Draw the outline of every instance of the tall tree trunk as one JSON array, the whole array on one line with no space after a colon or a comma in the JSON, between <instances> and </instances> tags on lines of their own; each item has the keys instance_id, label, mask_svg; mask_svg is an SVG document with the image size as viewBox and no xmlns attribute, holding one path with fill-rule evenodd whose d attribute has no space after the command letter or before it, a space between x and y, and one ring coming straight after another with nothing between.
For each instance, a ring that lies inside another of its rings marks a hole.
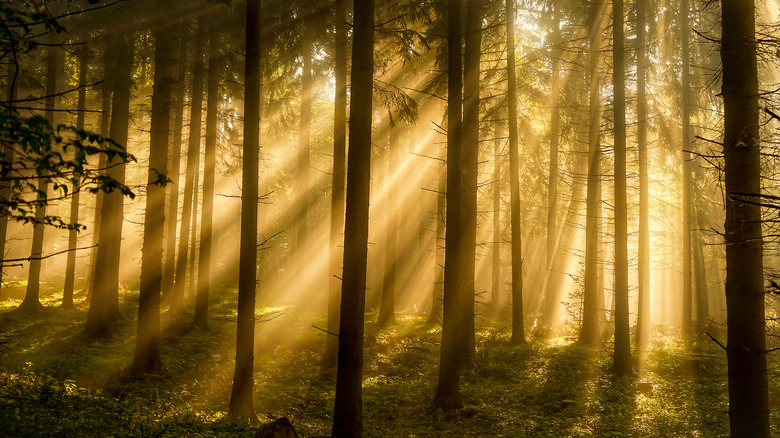
<instances>
[{"instance_id":1,"label":"tall tree trunk","mask_svg":"<svg viewBox=\"0 0 780 438\"><path fill-rule=\"evenodd\" d=\"M95 271L96 266L97 248L99 242L100 228L102 220L104 192L100 191L95 195L95 207L92 231L92 249L90 253L87 281L81 293L86 295L89 302L94 289ZM110 66L109 68L110 56L107 50L103 57L104 79L101 90L100 136L108 137L110 128L110 116L112 99L113 87L110 83L113 79L110 74ZM107 158L105 154L100 154L98 160L98 166L99 172L104 173L107 169Z\"/></svg>"},{"instance_id":2,"label":"tall tree trunk","mask_svg":"<svg viewBox=\"0 0 780 438\"><path fill-rule=\"evenodd\" d=\"M600 291L598 258L599 250L599 225L602 212L601 177L601 150L600 143L601 111L599 87L600 83L599 69L602 34L605 17L606 2L592 2L589 20L589 65L588 69L590 85L589 95L588 146L588 168L587 181L585 269L582 324L579 342L585 345L594 346L601 342L600 335L603 312L603 298Z\"/></svg>"},{"instance_id":3,"label":"tall tree trunk","mask_svg":"<svg viewBox=\"0 0 780 438\"><path fill-rule=\"evenodd\" d=\"M545 301L542 318L550 325L554 322L552 318L558 301L555 268L558 234L557 214L558 194L559 166L558 162L560 135L560 62L561 50L559 46L561 41L560 32L560 2L552 1L553 12L551 41L553 46L551 50L552 65L551 80L550 113L550 159L548 181L547 239L546 244L546 280Z\"/></svg>"},{"instance_id":4,"label":"tall tree trunk","mask_svg":"<svg viewBox=\"0 0 780 438\"><path fill-rule=\"evenodd\" d=\"M202 330L208 330L208 305L210 282L210 276L212 268L212 225L215 184L216 150L217 136L217 120L219 100L220 99L218 86L219 70L219 31L215 27L211 32L209 47L209 59L207 87L208 100L207 105L203 182L201 228L198 263L197 293L195 306L194 325Z\"/></svg>"},{"instance_id":5,"label":"tall tree trunk","mask_svg":"<svg viewBox=\"0 0 780 438\"><path fill-rule=\"evenodd\" d=\"M693 259L695 283L696 314L695 335L704 335L709 318L709 295L703 249L705 244L704 239L700 230L705 229L706 223L706 219L700 207L696 208L696 203L694 203L694 210L697 220L698 230L694 230L693 241L693 247L692 251ZM694 195L700 199L699 190L694 190Z\"/></svg>"},{"instance_id":6,"label":"tall tree trunk","mask_svg":"<svg viewBox=\"0 0 780 438\"><path fill-rule=\"evenodd\" d=\"M691 110L691 97L689 68L690 64L689 23L689 0L682 0L680 16L682 71L681 109L682 115L682 181L683 203L682 207L683 255L683 297L681 330L683 339L690 341L693 333L693 327L692 254L692 227L691 216L692 206L691 195L693 182L691 165L692 129L690 118Z\"/></svg>"},{"instance_id":7,"label":"tall tree trunk","mask_svg":"<svg viewBox=\"0 0 780 438\"><path fill-rule=\"evenodd\" d=\"M362 437L362 385L363 343L369 214L371 138L374 34L374 0L354 0L354 11L351 85L350 124L347 178L343 286L342 291L337 376L332 436L343 437Z\"/></svg>"},{"instance_id":8,"label":"tall tree trunk","mask_svg":"<svg viewBox=\"0 0 780 438\"><path fill-rule=\"evenodd\" d=\"M328 331L325 352L323 358L323 365L331 368L336 366L338 356L338 339L337 335L339 323L341 282L339 278L343 256L343 251L339 248L343 243L342 234L344 230L346 163L346 127L347 93L347 25L346 0L335 0L335 15L334 19L335 33L334 62L335 90L334 113L334 132L333 173L329 247L330 251L330 271L328 301Z\"/></svg>"},{"instance_id":9,"label":"tall tree trunk","mask_svg":"<svg viewBox=\"0 0 780 438\"><path fill-rule=\"evenodd\" d=\"M297 144L297 172L295 194L299 210L297 221L296 237L298 248L305 242L307 234L308 212L310 201L310 147L312 92L312 39L308 34L310 30L306 29L301 37L302 71L302 88L301 95L299 129ZM304 265L299 260L300 267Z\"/></svg>"},{"instance_id":10,"label":"tall tree trunk","mask_svg":"<svg viewBox=\"0 0 780 438\"><path fill-rule=\"evenodd\" d=\"M635 343L638 351L645 351L648 344L650 329L650 271L649 230L649 189L648 166L647 123L648 115L646 89L646 82L648 63L646 44L646 29L648 17L647 8L648 0L636 0L637 26L636 48L637 58L637 141L639 165L639 225L638 248L638 303L636 337Z\"/></svg>"},{"instance_id":11,"label":"tall tree trunk","mask_svg":"<svg viewBox=\"0 0 780 438\"><path fill-rule=\"evenodd\" d=\"M18 48L12 45L12 49L13 58L9 67L9 71L7 81L6 97L8 98L8 112L13 111L13 106L17 96L17 90L18 86L17 82L19 71L19 61L17 53ZM8 215L0 215L0 260L6 259L6 243L8 224ZM5 155L5 160L10 163L14 163L14 150L12 146L3 142L2 147L2 151ZM0 198L9 200L12 193L12 186L9 184L0 184ZM4 266L0 262L0 292L4 284L2 283Z\"/></svg>"},{"instance_id":12,"label":"tall tree trunk","mask_svg":"<svg viewBox=\"0 0 780 438\"><path fill-rule=\"evenodd\" d=\"M69 309L74 308L73 297L74 290L78 231L77 229L70 229L68 237L68 251L66 263L66 271L63 292L62 308ZM82 88L78 89L77 116L76 128L80 130L84 129L86 102L86 92L88 60L88 51L83 47L78 53L79 69L79 84ZM76 175L72 181L70 217L69 221L73 224L78 222L79 214L80 190L79 191L80 178Z\"/></svg>"},{"instance_id":13,"label":"tall tree trunk","mask_svg":"<svg viewBox=\"0 0 780 438\"><path fill-rule=\"evenodd\" d=\"M503 128L503 124L498 122L495 129L494 150L493 187L492 240L492 253L491 304L493 315L498 308L500 297L500 286L501 270L500 245L501 191L501 148L504 133Z\"/></svg>"},{"instance_id":14,"label":"tall tree trunk","mask_svg":"<svg viewBox=\"0 0 780 438\"><path fill-rule=\"evenodd\" d=\"M193 75L189 134L182 210L175 281L170 310L173 315L180 315L183 309L187 272L188 250L190 239L190 229L192 217L197 209L193 204L193 200L195 189L195 181L199 166L203 88L204 65L203 57L206 35L206 28L205 17L198 18L192 71ZM196 230L192 229L193 236Z\"/></svg>"},{"instance_id":15,"label":"tall tree trunk","mask_svg":"<svg viewBox=\"0 0 780 438\"><path fill-rule=\"evenodd\" d=\"M515 0L506 0L507 30L508 108L509 144L510 170L509 174L510 184L510 204L512 271L512 332L511 343L516 344L525 344L523 305L523 291L521 213L519 183L519 160L517 98L517 84L515 50Z\"/></svg>"},{"instance_id":16,"label":"tall tree trunk","mask_svg":"<svg viewBox=\"0 0 780 438\"><path fill-rule=\"evenodd\" d=\"M91 337L107 337L112 335L114 321L119 313L118 304L119 269L123 212L123 195L116 191L104 195L95 272L95 281L84 333ZM113 89L112 114L109 133L111 138L120 145L126 145L128 137L130 94L132 83L133 35L119 35L113 34L108 37L110 42L109 48L112 54L112 83ZM119 162L119 158L115 157L107 162L107 175L123 184L125 180L125 164Z\"/></svg>"},{"instance_id":17,"label":"tall tree trunk","mask_svg":"<svg viewBox=\"0 0 780 438\"><path fill-rule=\"evenodd\" d=\"M39 203L35 205L35 222L33 226L33 236L26 293L23 301L16 310L19 312L34 315L41 311L43 307L39 300L40 286L40 278L45 226L43 222L46 215L48 183L44 172L37 173L37 187ZM55 104L55 97L58 87L58 76L63 67L61 59L60 47L56 45L56 41L53 37L49 39L51 44L46 51L46 64L47 68L46 85L46 96L44 100L45 110L44 116L56 133Z\"/></svg>"},{"instance_id":18,"label":"tall tree trunk","mask_svg":"<svg viewBox=\"0 0 780 438\"><path fill-rule=\"evenodd\" d=\"M482 0L467 0L466 9L466 25L464 59L464 81L461 169L462 184L461 188L462 196L463 245L461 249L461 285L464 302L465 342L461 351L464 355L464 364L472 362L475 354L475 272L477 225L478 162L479 150L479 109L482 8Z\"/></svg>"},{"instance_id":19,"label":"tall tree trunk","mask_svg":"<svg viewBox=\"0 0 780 438\"><path fill-rule=\"evenodd\" d=\"M400 145L398 140L399 128L395 126L397 122L390 113L388 119L388 131L389 135L388 150L386 162L387 166L387 183L389 188L386 195L387 205L385 216L386 220L385 235L385 259L381 301L377 324L379 328L385 328L395 323L395 303L397 270L398 236L400 229L398 225L399 219L397 215L398 208L397 193L393 188L393 174L399 170L399 162L398 158Z\"/></svg>"},{"instance_id":20,"label":"tall tree trunk","mask_svg":"<svg viewBox=\"0 0 780 438\"><path fill-rule=\"evenodd\" d=\"M253 393L254 376L253 375L256 283L257 277L257 232L258 188L259 172L258 168L260 141L260 109L261 70L260 65L261 43L261 15L260 0L247 0L246 31L245 91L244 102L244 141L243 152L241 235L239 262L239 272L238 309L235 370L229 409L230 418L243 417L257 423L257 417L254 406Z\"/></svg>"},{"instance_id":21,"label":"tall tree trunk","mask_svg":"<svg viewBox=\"0 0 780 438\"><path fill-rule=\"evenodd\" d=\"M168 172L168 153L170 125L171 96L174 79L173 41L171 29L163 27L155 32L154 70L150 134L150 149L147 185L146 211L144 217L144 228L142 252L137 334L133 362L131 369L134 374L158 373L164 369L160 353L160 304L162 287L163 249L163 241L165 226L165 186L160 183L160 179ZM171 9L170 3L160 0L158 7L160 13L167 15Z\"/></svg>"},{"instance_id":22,"label":"tall tree trunk","mask_svg":"<svg viewBox=\"0 0 780 438\"><path fill-rule=\"evenodd\" d=\"M463 406L459 389L460 370L464 340L467 332L463 318L463 309L466 305L461 289L461 254L465 245L462 238L461 189L461 171L460 171L462 139L462 74L463 70L462 51L462 0L448 0L448 31L447 54L448 95L447 106L447 174L445 256L442 334L438 382L433 404L447 411L457 409Z\"/></svg>"},{"instance_id":23,"label":"tall tree trunk","mask_svg":"<svg viewBox=\"0 0 780 438\"><path fill-rule=\"evenodd\" d=\"M755 6L753 0L722 0L722 25L721 56L723 68L722 94L724 99L724 141L726 208L725 236L726 242L727 274L726 285L728 340L727 347L730 427L733 436L770 437L765 328L765 309L763 279L763 246L760 202L760 154L758 88L755 25Z\"/></svg>"},{"instance_id":24,"label":"tall tree trunk","mask_svg":"<svg viewBox=\"0 0 780 438\"><path fill-rule=\"evenodd\" d=\"M613 0L613 43L614 131L615 185L615 305L614 313L615 321L615 347L613 372L618 376L624 376L632 373L629 325L628 274L627 188L626 162L625 65L623 0Z\"/></svg>"},{"instance_id":25,"label":"tall tree trunk","mask_svg":"<svg viewBox=\"0 0 780 438\"><path fill-rule=\"evenodd\" d=\"M172 104L175 111L173 132L172 147L170 155L169 178L172 182L167 186L169 194L168 215L164 255L165 257L163 273L163 301L170 306L174 286L176 263L176 235L179 200L181 152L183 124L186 72L187 50L189 34L189 26L181 25L180 33L179 49L177 63L178 67L176 81L174 85L174 98Z\"/></svg>"}]
</instances>

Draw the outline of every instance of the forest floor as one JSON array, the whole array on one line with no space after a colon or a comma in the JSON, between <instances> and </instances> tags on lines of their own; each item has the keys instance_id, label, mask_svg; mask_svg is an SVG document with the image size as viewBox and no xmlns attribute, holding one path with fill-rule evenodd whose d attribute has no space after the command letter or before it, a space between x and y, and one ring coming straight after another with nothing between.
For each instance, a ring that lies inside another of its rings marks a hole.
<instances>
[{"instance_id":1,"label":"forest floor","mask_svg":"<svg viewBox=\"0 0 780 438\"><path fill-rule=\"evenodd\" d=\"M724 351L711 340L701 341L689 353L675 336L656 333L641 366L640 378L612 379L609 342L601 352L577 345L574 337L530 338L527 346L510 346L508 324L478 320L477 351L473 367L460 380L465 408L451 415L429 409L438 373L440 327L426 327L423 316L399 315L399 322L391 329L379 332L372 322L367 323L363 398L365 435L369 437L630 437L728 436L726 364ZM0 434L7 436L115 436L119 437L254 436L249 424L226 420L234 363L235 316L234 291L211 293L211 331L192 330L175 320L165 331L162 353L167 372L141 380L129 378L125 370L132 361L137 296L131 291L122 308L124 318L117 321L117 334L111 341L97 342L80 337L86 315L85 309L66 311L54 308L56 296L45 297L44 304L50 306L40 318L19 318L8 312L20 302L7 299L0 302ZM332 418L335 378L319 366L325 333L312 327L325 327L324 317L292 307L259 309L264 315L258 325L255 364L255 404L262 421L284 416L289 417L301 437L329 436ZM773 430L780 434L780 383L774 372L778 364L773 357L770 364L770 395Z\"/></svg>"}]
</instances>

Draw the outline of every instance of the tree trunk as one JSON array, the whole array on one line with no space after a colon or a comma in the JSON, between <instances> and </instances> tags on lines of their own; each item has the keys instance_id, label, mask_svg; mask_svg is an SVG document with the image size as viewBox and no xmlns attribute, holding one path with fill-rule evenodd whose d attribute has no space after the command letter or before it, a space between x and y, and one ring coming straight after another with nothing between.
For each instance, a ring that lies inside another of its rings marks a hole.
<instances>
[{"instance_id":1,"label":"tree trunk","mask_svg":"<svg viewBox=\"0 0 780 438\"><path fill-rule=\"evenodd\" d=\"M99 234L99 243L96 261L94 286L85 328L85 334L90 337L107 337L112 335L114 321L119 313L118 304L119 269L123 212L123 195L116 191L104 195L102 214L102 221ZM109 133L111 138L121 145L127 145L129 119L130 97L132 82L133 35L118 35L114 34L109 36L109 49L112 53L111 70L113 91L112 114ZM116 157L107 162L107 175L124 185L125 177L125 165Z\"/></svg>"},{"instance_id":2,"label":"tree trunk","mask_svg":"<svg viewBox=\"0 0 780 438\"><path fill-rule=\"evenodd\" d=\"M217 136L217 121L219 98L218 80L219 76L219 32L216 28L211 30L211 36L209 46L209 60L207 86L207 94L208 98L206 116L206 128L204 162L201 227L198 263L197 294L195 306L194 325L201 330L208 330L208 305L210 282L210 276L212 268L212 224L215 185L216 150Z\"/></svg>"},{"instance_id":3,"label":"tree trunk","mask_svg":"<svg viewBox=\"0 0 780 438\"><path fill-rule=\"evenodd\" d=\"M625 66L624 31L624 12L622 0L613 0L613 85L614 95L613 99L614 115L615 201L615 302L614 316L615 320L615 347L613 371L618 377L632 374L629 325L628 271L627 188L626 161Z\"/></svg>"},{"instance_id":4,"label":"tree trunk","mask_svg":"<svg viewBox=\"0 0 780 438\"><path fill-rule=\"evenodd\" d=\"M482 0L467 0L466 9L466 25L464 59L464 82L461 168L461 177L463 240L461 251L461 286L464 303L465 343L461 351L464 355L464 365L473 362L475 351L475 272L477 225L478 162L479 150L480 58L481 50Z\"/></svg>"},{"instance_id":5,"label":"tree trunk","mask_svg":"<svg viewBox=\"0 0 780 438\"><path fill-rule=\"evenodd\" d=\"M519 183L519 160L517 98L517 84L515 50L515 0L506 0L507 28L508 107L509 143L510 170L509 174L510 184L511 255L512 271L512 332L511 343L516 344L525 344L523 305L523 291L521 213Z\"/></svg>"},{"instance_id":6,"label":"tree trunk","mask_svg":"<svg viewBox=\"0 0 780 438\"><path fill-rule=\"evenodd\" d=\"M150 148L146 203L142 252L137 334L133 362L131 369L133 373L139 375L162 372L163 366L160 351L160 305L162 285L163 249L163 239L165 227L165 187L159 183L161 176L168 171L168 149L170 126L171 95L174 81L174 69L172 32L165 27L155 32L155 43L153 90L151 106ZM170 5L161 0L157 10L166 15L170 10Z\"/></svg>"},{"instance_id":7,"label":"tree trunk","mask_svg":"<svg viewBox=\"0 0 780 438\"><path fill-rule=\"evenodd\" d=\"M448 0L448 18L447 67L448 76L447 127L447 171L445 256L442 334L438 380L433 405L448 411L461 408L462 404L459 388L460 369L466 331L462 308L466 306L461 287L461 255L465 243L462 238L461 191L461 174L460 167L461 159L462 119L462 74L463 70L462 51L462 0Z\"/></svg>"},{"instance_id":8,"label":"tree trunk","mask_svg":"<svg viewBox=\"0 0 780 438\"><path fill-rule=\"evenodd\" d=\"M253 391L254 378L253 374L256 282L257 278L257 231L258 187L259 173L258 166L260 142L260 105L261 71L260 64L261 42L261 17L260 0L247 0L246 27L246 47L244 113L244 140L243 153L241 235L239 262L238 318L237 323L236 358L233 384L229 409L229 418L246 417L253 423L258 422L254 406Z\"/></svg>"},{"instance_id":9,"label":"tree trunk","mask_svg":"<svg viewBox=\"0 0 780 438\"><path fill-rule=\"evenodd\" d=\"M203 88L203 78L204 74L203 55L206 36L205 25L205 18L198 18L196 40L194 49L192 94L191 101L190 123L182 210L175 280L170 309L171 313L176 316L180 315L183 310L184 296L187 274L188 248L189 248L191 219L197 209L193 204L193 200L195 188L195 180L199 165ZM192 229L193 236L196 231Z\"/></svg>"},{"instance_id":10,"label":"tree trunk","mask_svg":"<svg viewBox=\"0 0 780 438\"><path fill-rule=\"evenodd\" d=\"M75 229L70 229L68 237L68 251L66 265L65 284L64 282L62 308L69 309L75 308L73 301L73 295L74 291L77 245L78 234L79 230ZM80 130L84 130L84 124L86 104L86 86L88 61L87 60L87 50L83 48L78 52L79 70L79 84L82 88L79 89L78 95L76 128ZM79 190L80 178L77 176L73 178L71 194L72 195L69 221L73 224L78 222L79 214L80 191Z\"/></svg>"},{"instance_id":11,"label":"tree trunk","mask_svg":"<svg viewBox=\"0 0 780 438\"><path fill-rule=\"evenodd\" d=\"M299 207L297 219L297 227L296 232L297 246L300 250L306 239L308 219L308 212L311 194L310 179L310 146L312 91L312 40L308 34L309 30L304 30L304 35L301 36L301 54L303 59L302 72L302 84L299 127L297 146L297 172L295 194L297 203ZM301 260L297 262L303 270L304 265Z\"/></svg>"},{"instance_id":12,"label":"tree trunk","mask_svg":"<svg viewBox=\"0 0 780 438\"><path fill-rule=\"evenodd\" d=\"M682 70L681 74L682 80L681 101L682 123L682 144L681 148L682 160L682 181L683 203L682 207L683 255L683 294L681 330L683 339L690 342L693 332L693 323L692 258L692 229L691 214L692 208L691 195L693 182L692 178L691 159L690 151L692 146L692 128L690 120L691 104L690 75L689 71L690 59L689 28L689 0L681 0L680 18Z\"/></svg>"},{"instance_id":13,"label":"tree trunk","mask_svg":"<svg viewBox=\"0 0 780 438\"><path fill-rule=\"evenodd\" d=\"M722 0L722 25L721 58L723 67L724 139L726 210L725 232L727 265L726 287L728 339L727 347L730 427L732 436L770 437L765 328L765 311L763 277L763 246L760 201L759 117L755 25L755 6L753 0Z\"/></svg>"},{"instance_id":14,"label":"tree trunk","mask_svg":"<svg viewBox=\"0 0 780 438\"><path fill-rule=\"evenodd\" d=\"M498 122L495 129L494 150L493 187L492 242L492 258L491 299L490 303L492 313L495 315L499 305L500 295L501 261L500 254L501 243L500 228L501 206L501 146L503 142L503 124Z\"/></svg>"},{"instance_id":15,"label":"tree trunk","mask_svg":"<svg viewBox=\"0 0 780 438\"><path fill-rule=\"evenodd\" d=\"M16 50L13 53L14 58L9 66L8 81L7 85L8 111L13 111L13 102L16 100L18 87L17 82L19 71L18 61ZM8 215L0 215L0 260L5 259L6 253L6 244L8 224ZM4 142L2 146L2 151L5 155L7 162L14 163L14 150L12 146L8 145ZM0 184L0 198L9 200L12 193L12 186L9 184ZM0 290L2 290L3 284L3 271L4 267L0 262Z\"/></svg>"},{"instance_id":16,"label":"tree trunk","mask_svg":"<svg viewBox=\"0 0 780 438\"><path fill-rule=\"evenodd\" d=\"M646 83L648 64L646 45L646 28L648 17L647 8L648 0L636 0L637 28L636 48L637 56L637 141L639 165L639 225L638 248L638 303L636 336L635 343L639 352L645 351L648 344L650 329L650 277L649 224L649 181L648 177L647 108Z\"/></svg>"},{"instance_id":17,"label":"tree trunk","mask_svg":"<svg viewBox=\"0 0 780 438\"><path fill-rule=\"evenodd\" d=\"M174 99L172 103L175 113L174 120L172 149L170 155L169 178L172 182L168 184L169 192L168 215L164 255L165 259L163 273L163 301L170 305L173 294L176 264L176 235L179 199L181 150L183 125L187 53L189 26L180 25L181 36L179 44L179 52L177 60L178 69L176 82L174 84Z\"/></svg>"},{"instance_id":18,"label":"tree trunk","mask_svg":"<svg viewBox=\"0 0 780 438\"><path fill-rule=\"evenodd\" d=\"M393 187L393 174L399 170L398 157L399 153L398 134L399 128L395 126L396 121L389 113L388 122L388 132L389 136L388 151L386 160L387 168L387 184L389 188L386 195L387 205L384 216L386 220L385 235L385 255L384 272L380 307L377 324L379 328L385 328L396 323L395 316L395 299L396 291L398 234L400 230L398 225L399 219L397 215L398 207L397 194Z\"/></svg>"},{"instance_id":19,"label":"tree trunk","mask_svg":"<svg viewBox=\"0 0 780 438\"><path fill-rule=\"evenodd\" d=\"M601 342L600 334L603 314L603 299L600 291L598 258L599 250L599 225L602 212L601 179L601 154L600 139L601 117L599 67L603 25L606 17L605 8L607 3L599 2L592 2L589 20L589 72L590 88L588 132L588 163L586 215L586 234L583 317L579 342L585 345L595 346Z\"/></svg>"},{"instance_id":20,"label":"tree trunk","mask_svg":"<svg viewBox=\"0 0 780 438\"><path fill-rule=\"evenodd\" d=\"M346 163L346 122L347 100L347 25L346 0L335 0L335 24L334 70L335 82L333 172L329 249L330 247L330 271L328 301L328 332L326 339L326 347L322 362L324 366L331 368L336 366L338 357L338 339L337 335L339 323L341 282L339 276L342 267L343 253L340 247L343 243L342 234L344 230Z\"/></svg>"},{"instance_id":21,"label":"tree trunk","mask_svg":"<svg viewBox=\"0 0 780 438\"><path fill-rule=\"evenodd\" d=\"M354 1L354 12L351 85L350 124L347 178L343 286L342 291L337 376L332 437L362 437L362 383L363 343L369 214L372 101L374 34L374 0Z\"/></svg>"}]
</instances>

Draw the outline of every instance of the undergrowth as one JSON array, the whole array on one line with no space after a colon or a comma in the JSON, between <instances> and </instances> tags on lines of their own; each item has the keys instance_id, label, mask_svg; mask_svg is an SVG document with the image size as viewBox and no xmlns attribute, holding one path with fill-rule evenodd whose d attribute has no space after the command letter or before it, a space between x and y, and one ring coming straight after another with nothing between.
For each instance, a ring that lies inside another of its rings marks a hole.
<instances>
[{"instance_id":1,"label":"undergrowth","mask_svg":"<svg viewBox=\"0 0 780 438\"><path fill-rule=\"evenodd\" d=\"M438 374L440 327L425 327L423 316L399 315L398 325L379 332L371 321L367 323L363 397L365 434L369 437L435 437L468 436L523 437L728 436L726 358L720 348L704 341L688 350L672 335L657 335L651 348L637 364L638 378L612 379L610 349L595 350L578 345L573 338L531 339L528 346L512 346L505 325L481 320L474 363L460 380L465 409L452 413L429 410ZM0 431L7 436L97 436L138 437L253 436L253 426L226 419L234 363L235 315L234 291L211 294L211 332L190 329L188 314L176 321L164 316L163 358L166 368L165 374L132 380L124 370L132 361L135 325L133 295L127 300L113 340L98 342L80 337L86 313L49 309L42 318L27 320L0 314ZM324 327L323 317L302 308L286 307L257 310L274 318L258 324L255 369L255 405L262 420L284 416L290 418L301 437L329 436L332 418L335 376L320 366L325 334L311 326ZM772 397L773 425L778 427L777 397ZM771 377L773 395L778 382ZM15 303L6 300L2 305L11 308ZM367 314L367 321L375 319L375 314Z\"/></svg>"}]
</instances>

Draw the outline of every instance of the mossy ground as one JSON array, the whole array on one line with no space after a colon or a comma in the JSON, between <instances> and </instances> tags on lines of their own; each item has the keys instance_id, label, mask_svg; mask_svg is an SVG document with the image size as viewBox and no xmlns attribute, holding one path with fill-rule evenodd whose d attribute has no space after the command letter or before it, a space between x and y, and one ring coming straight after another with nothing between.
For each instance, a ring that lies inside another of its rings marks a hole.
<instances>
[{"instance_id":1,"label":"mossy ground","mask_svg":"<svg viewBox=\"0 0 780 438\"><path fill-rule=\"evenodd\" d=\"M577 345L572 338L561 337L545 340L531 337L527 346L510 346L507 325L480 320L474 367L460 379L465 409L451 414L429 410L438 371L440 329L424 326L424 316L399 315L399 325L381 332L367 322L363 402L366 437L411 437L496 436L517 437L623 436L728 436L726 365L724 352L711 341L701 341L690 354L672 335L657 335L641 366L640 378L611 378L609 343L600 352ZM39 319L15 318L7 314L19 301L0 301L0 431L9 436L252 436L253 428L246 423L228 421L225 417L232 382L235 321L234 291L212 293L211 331L188 330L185 322L162 319L168 325L163 342L164 375L132 380L124 370L132 361L137 296L129 291L114 339L98 343L79 336L86 315L84 309L69 312L51 308ZM255 403L261 419L284 416L291 419L301 437L329 435L333 405L334 377L319 366L325 334L311 326L323 327L325 318L296 307L260 309L267 317L257 327ZM772 390L773 425L780 427L777 392Z\"/></svg>"}]
</instances>

